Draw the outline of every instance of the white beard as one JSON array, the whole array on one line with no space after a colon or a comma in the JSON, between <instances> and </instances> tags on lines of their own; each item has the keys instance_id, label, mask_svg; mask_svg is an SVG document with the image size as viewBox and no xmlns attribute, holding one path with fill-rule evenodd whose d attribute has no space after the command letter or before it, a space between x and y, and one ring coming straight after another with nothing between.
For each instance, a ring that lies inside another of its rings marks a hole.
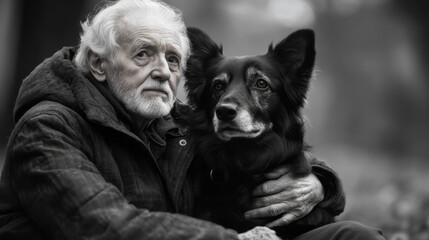
<instances>
[{"instance_id":1,"label":"white beard","mask_svg":"<svg viewBox=\"0 0 429 240\"><path fill-rule=\"evenodd\" d=\"M149 118L158 118L169 114L175 102L176 98L171 89L167 81L160 82L149 78L141 85L136 89L129 89L124 86L119 79L118 80L115 75L111 80L107 80L110 88L113 94L119 101L123 103L125 108L133 113ZM168 94L168 100L165 102L161 96L145 96L142 92L146 89L161 89Z\"/></svg>"}]
</instances>

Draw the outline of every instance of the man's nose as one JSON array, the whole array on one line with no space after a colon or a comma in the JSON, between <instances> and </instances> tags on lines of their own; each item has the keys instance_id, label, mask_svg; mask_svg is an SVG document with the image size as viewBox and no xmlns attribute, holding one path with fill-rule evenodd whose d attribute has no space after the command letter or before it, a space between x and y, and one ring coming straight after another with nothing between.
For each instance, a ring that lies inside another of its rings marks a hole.
<instances>
[{"instance_id":1,"label":"man's nose","mask_svg":"<svg viewBox=\"0 0 429 240\"><path fill-rule=\"evenodd\" d=\"M153 62L154 69L152 71L151 75L153 79L161 81L168 81L170 78L170 74L171 74L169 66L167 61L165 57L163 56L158 56Z\"/></svg>"}]
</instances>

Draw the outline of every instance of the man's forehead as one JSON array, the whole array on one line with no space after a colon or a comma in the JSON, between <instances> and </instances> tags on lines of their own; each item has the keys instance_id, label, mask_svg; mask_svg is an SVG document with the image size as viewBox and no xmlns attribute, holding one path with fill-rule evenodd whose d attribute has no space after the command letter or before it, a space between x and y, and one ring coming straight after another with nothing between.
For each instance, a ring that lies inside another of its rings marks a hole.
<instances>
[{"instance_id":1,"label":"man's forehead","mask_svg":"<svg viewBox=\"0 0 429 240\"><path fill-rule=\"evenodd\" d=\"M123 18L121 26L122 32L121 36L121 40L128 44L136 45L147 44L160 46L164 46L170 50L174 50L182 54L182 49L180 36L177 30L175 30L172 26L158 18L145 18L140 17L136 19L131 15Z\"/></svg>"},{"instance_id":2,"label":"man's forehead","mask_svg":"<svg viewBox=\"0 0 429 240\"><path fill-rule=\"evenodd\" d=\"M180 39L169 33L154 32L149 29L145 28L140 31L135 31L128 35L128 42L134 47L155 46L161 48L165 50L176 51L180 53L182 52L181 44L180 43Z\"/></svg>"}]
</instances>

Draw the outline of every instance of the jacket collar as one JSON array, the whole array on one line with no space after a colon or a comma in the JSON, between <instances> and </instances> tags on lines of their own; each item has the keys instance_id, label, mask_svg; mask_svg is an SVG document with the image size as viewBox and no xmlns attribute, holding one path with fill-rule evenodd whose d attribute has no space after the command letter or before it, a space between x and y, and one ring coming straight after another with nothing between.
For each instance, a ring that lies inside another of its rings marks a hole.
<instances>
[{"instance_id":1,"label":"jacket collar","mask_svg":"<svg viewBox=\"0 0 429 240\"><path fill-rule=\"evenodd\" d=\"M134 134L130 131L132 124L131 118L124 111L118 114L117 109L124 109L118 107L115 109L114 105L105 98L99 89L103 89L101 87L97 88L86 76L72 66L75 71L65 71L59 74L64 74L66 80L68 80L75 97L78 106L89 121L112 129L122 133L140 142L142 141ZM69 63L72 64L71 60Z\"/></svg>"}]
</instances>

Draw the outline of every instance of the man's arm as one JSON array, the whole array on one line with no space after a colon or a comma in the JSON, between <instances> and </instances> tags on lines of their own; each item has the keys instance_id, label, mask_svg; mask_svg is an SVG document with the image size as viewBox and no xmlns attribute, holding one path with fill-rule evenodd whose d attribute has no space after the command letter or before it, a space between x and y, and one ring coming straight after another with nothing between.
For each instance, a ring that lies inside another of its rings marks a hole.
<instances>
[{"instance_id":1,"label":"man's arm","mask_svg":"<svg viewBox=\"0 0 429 240\"><path fill-rule=\"evenodd\" d=\"M345 202L345 196L343 191L341 182L336 173L323 162L307 154L312 166L312 174L305 177L297 178L293 178L289 173L289 166L284 166L280 167L269 173L265 174L267 181L255 188L254 192L254 209L245 213L247 219L273 217L279 217L274 221L266 225L271 227L287 225L307 215L317 205L329 212L333 216L337 216L344 210Z\"/></svg>"},{"instance_id":2,"label":"man's arm","mask_svg":"<svg viewBox=\"0 0 429 240\"><path fill-rule=\"evenodd\" d=\"M307 155L310 160L312 167L312 172L318 179L322 185L324 190L324 197L322 201L317 205L325 209L329 212L334 216L337 216L343 212L345 207L345 194L343 188L342 183L337 173L323 161L318 159L313 156Z\"/></svg>"},{"instance_id":3,"label":"man's arm","mask_svg":"<svg viewBox=\"0 0 429 240\"><path fill-rule=\"evenodd\" d=\"M10 187L14 192L23 210L45 234L54 239L170 239L237 239L237 233L214 224L182 215L162 212L152 212L146 209L139 209L129 203L117 188L104 180L94 163L90 161L92 153L76 132L83 133L76 122L66 118L60 114L53 111L49 113L33 116L19 125L9 144L8 158L9 172L6 177Z\"/></svg>"}]
</instances>

